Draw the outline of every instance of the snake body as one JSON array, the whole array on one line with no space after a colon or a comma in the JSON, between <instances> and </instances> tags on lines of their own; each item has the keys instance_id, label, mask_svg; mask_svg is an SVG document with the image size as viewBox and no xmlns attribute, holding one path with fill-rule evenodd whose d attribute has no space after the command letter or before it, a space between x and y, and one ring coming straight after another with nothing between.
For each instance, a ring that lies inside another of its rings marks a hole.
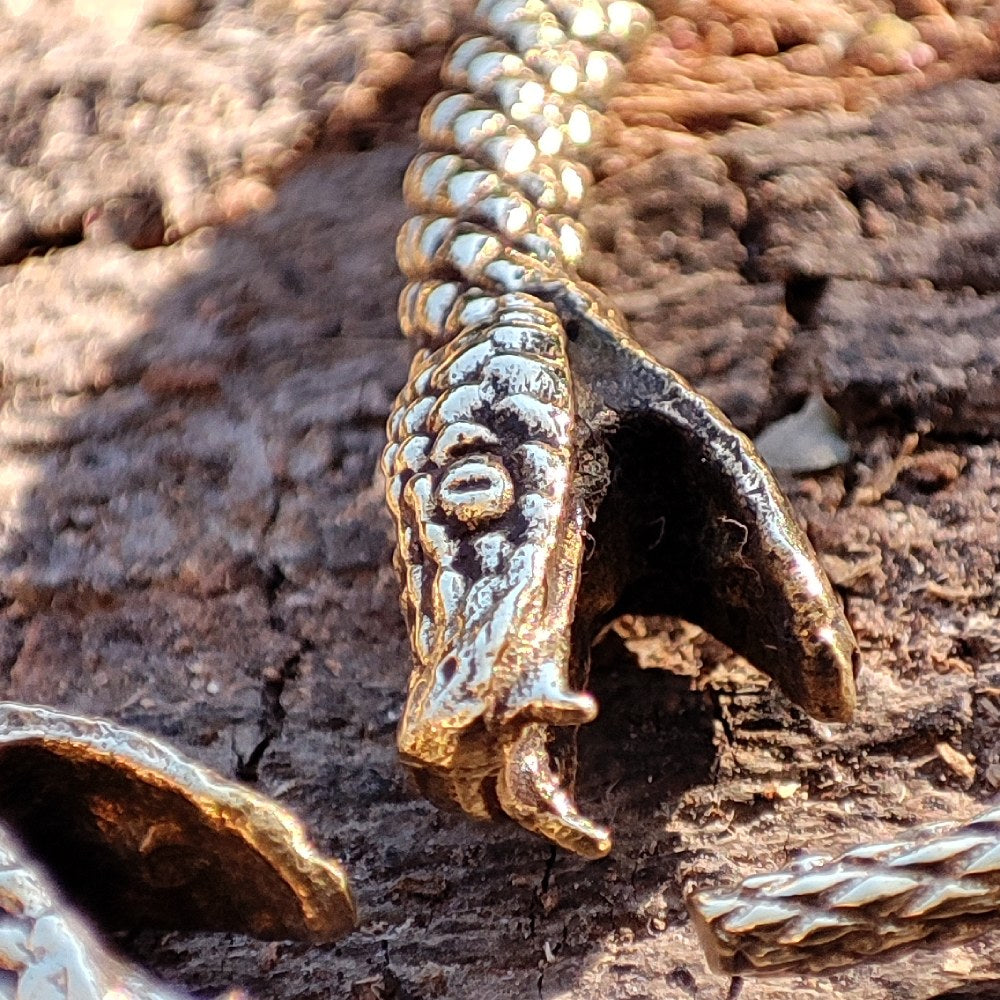
<instances>
[{"instance_id":1,"label":"snake body","mask_svg":"<svg viewBox=\"0 0 1000 1000\"><path fill-rule=\"evenodd\" d=\"M580 814L572 798L575 728L595 718L597 702L585 690L589 646L602 625L622 611L673 613L701 624L771 675L794 701L818 718L846 720L853 710L855 643L836 599L772 477L749 443L710 403L637 347L614 304L576 273L588 240L577 214L592 179L585 163L629 48L650 29L650 13L631 0L481 0L475 11L478 33L458 41L441 71L445 89L426 107L419 127L423 149L408 169L403 192L415 214L400 232L396 253L407 282L398 306L402 331L417 344L408 381L391 412L382 466L397 542L395 561L414 664L398 738L401 753L430 797L481 819L504 813L525 827L588 857L610 849L610 832ZM742 887L695 894L688 902L711 959L720 972L818 970L966 924L996 906L996 817L967 832L858 849L837 862L749 879Z\"/></svg>"},{"instance_id":2,"label":"snake body","mask_svg":"<svg viewBox=\"0 0 1000 1000\"><path fill-rule=\"evenodd\" d=\"M749 877L737 886L693 893L687 904L713 969L728 974L766 974L820 972L878 957L898 948L933 937L961 940L983 932L1000 913L1000 807L993 807L963 826L946 823L934 824L881 843L860 845L835 858L817 855L797 859L784 870Z\"/></svg>"}]
</instances>

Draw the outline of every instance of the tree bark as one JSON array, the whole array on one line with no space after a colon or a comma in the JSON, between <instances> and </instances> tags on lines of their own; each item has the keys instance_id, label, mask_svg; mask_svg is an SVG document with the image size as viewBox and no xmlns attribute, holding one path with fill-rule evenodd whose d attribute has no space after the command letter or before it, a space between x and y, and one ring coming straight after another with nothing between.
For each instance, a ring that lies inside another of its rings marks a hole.
<instances>
[{"instance_id":1,"label":"tree bark","mask_svg":"<svg viewBox=\"0 0 1000 1000\"><path fill-rule=\"evenodd\" d=\"M839 413L852 456L845 466L787 481L795 506L843 597L863 653L858 718L842 728L809 722L717 642L678 621L623 620L596 651L593 684L602 715L581 734L580 805L616 829L613 856L592 864L560 852L509 824L483 825L437 811L419 797L396 759L394 740L409 664L377 467L387 409L405 377L409 349L396 334L394 236L405 215L399 181L415 146L415 113L434 85L435 58L463 15L390 2L345 10L262 2L223 18L222 3L124 25L117 50L100 43L107 25L52 26L37 9L1 22L3 162L0 166L0 364L0 668L4 696L112 718L170 739L188 754L232 776L263 745L257 786L291 806L351 874L364 922L356 933L327 949L219 936L134 934L118 944L167 979L206 996L238 984L256 998L461 998L928 998L999 975L1000 934L830 976L732 984L707 972L682 903L685 887L718 884L784 862L798 850L833 851L922 821L969 817L1000 788L1000 635L997 580L1000 527L1000 83L961 79L860 111L811 111L668 143L642 157L621 137L585 218L595 243L586 274L620 299L647 348L691 379L752 433L819 392Z\"/></svg>"}]
</instances>

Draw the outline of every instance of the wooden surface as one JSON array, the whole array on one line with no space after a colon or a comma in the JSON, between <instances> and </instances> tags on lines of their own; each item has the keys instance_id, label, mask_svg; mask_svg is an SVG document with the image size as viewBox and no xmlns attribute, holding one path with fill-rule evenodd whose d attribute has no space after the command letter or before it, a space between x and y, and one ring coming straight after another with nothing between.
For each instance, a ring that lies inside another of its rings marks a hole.
<instances>
[{"instance_id":1,"label":"wooden surface","mask_svg":"<svg viewBox=\"0 0 1000 1000\"><path fill-rule=\"evenodd\" d=\"M859 717L847 727L811 724L715 642L678 622L624 620L596 651L593 685L602 714L582 735L581 804L617 831L613 856L595 864L574 859L508 825L481 826L437 811L417 797L396 759L393 739L409 664L376 465L385 413L406 372L407 350L395 331L394 233L405 216L398 186L414 144L414 118L453 20L419 4L323 5L260 3L232 12L210 5L159 27L120 25L117 50L99 40L108 26L84 21L64 37L36 10L0 21L3 162L0 166L0 404L0 672L3 696L109 716L160 735L226 774L247 776L302 814L319 843L349 866L364 919L358 932L328 949L219 936L131 935L118 944L163 976L205 996L237 984L263 998L611 998L787 1000L993 996L1000 992L999 936L833 976L733 984L706 972L682 903L682 892L785 862L797 849L832 850L924 820L970 816L1000 788L1000 631L997 577L1000 529L1000 84L960 79L851 113L831 107L664 142L645 159L626 138L586 217L596 244L587 273L621 298L643 343L696 382L751 433L821 391L842 417L853 458L844 468L788 482L788 490L845 601L863 651Z\"/></svg>"}]
</instances>

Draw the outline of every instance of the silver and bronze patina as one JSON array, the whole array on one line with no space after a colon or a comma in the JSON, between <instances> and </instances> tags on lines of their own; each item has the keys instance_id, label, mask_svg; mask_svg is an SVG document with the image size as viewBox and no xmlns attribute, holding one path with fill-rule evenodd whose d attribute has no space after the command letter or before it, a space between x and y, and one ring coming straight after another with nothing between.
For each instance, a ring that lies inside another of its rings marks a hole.
<instances>
[{"instance_id":1,"label":"silver and bronze patina","mask_svg":"<svg viewBox=\"0 0 1000 1000\"><path fill-rule=\"evenodd\" d=\"M590 648L596 634L620 613L670 613L698 623L771 676L791 699L816 718L845 721L854 710L856 645L841 606L773 478L747 438L678 375L656 363L630 336L625 319L606 296L576 274L587 240L576 214L592 180L584 162L599 136L603 104L624 72L622 60L652 25L649 10L626 0L482 0L475 11L481 33L461 40L446 59L442 75L446 89L429 103L419 124L423 150L408 168L403 191L415 214L399 235L397 260L408 279L398 308L402 329L417 345L408 381L390 416L383 468L397 533L397 564L414 665L398 738L400 751L430 798L483 818L501 814L571 850L596 858L610 850L611 832L578 812L573 795L576 728L594 719L598 706L586 689Z\"/></svg>"},{"instance_id":2,"label":"silver and bronze patina","mask_svg":"<svg viewBox=\"0 0 1000 1000\"><path fill-rule=\"evenodd\" d=\"M3 996L12 1000L182 1000L182 995L152 980L108 951L88 925L61 897L58 891L9 829L0 824L0 977L3 984Z\"/></svg>"},{"instance_id":3,"label":"silver and bronze patina","mask_svg":"<svg viewBox=\"0 0 1000 1000\"><path fill-rule=\"evenodd\" d=\"M88 1000L92 997L131 1000L176 996L112 956L63 898L83 910L99 927L109 930L151 928L237 931L264 938L329 942L353 928L356 918L354 899L342 867L313 848L298 820L278 803L191 761L161 741L107 722L16 703L0 703L0 969L14 977L11 984L0 975L0 995L29 1000ZM61 888L54 890L36 864L42 863Z\"/></svg>"}]
</instances>

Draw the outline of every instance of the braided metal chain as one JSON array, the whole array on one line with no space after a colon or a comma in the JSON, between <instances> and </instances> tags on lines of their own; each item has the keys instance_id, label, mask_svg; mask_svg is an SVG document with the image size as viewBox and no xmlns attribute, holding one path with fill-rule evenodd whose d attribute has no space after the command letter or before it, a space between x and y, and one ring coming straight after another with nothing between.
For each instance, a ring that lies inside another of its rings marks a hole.
<instances>
[{"instance_id":1,"label":"braided metal chain","mask_svg":"<svg viewBox=\"0 0 1000 1000\"><path fill-rule=\"evenodd\" d=\"M934 937L959 940L985 930L987 921L1000 917L1000 805L961 826L943 823L927 826L901 839L855 847L836 858L808 856L777 872L748 878L735 887L695 892L687 904L713 969L729 974L773 974L785 972L817 972L873 958L887 951Z\"/></svg>"},{"instance_id":2,"label":"braided metal chain","mask_svg":"<svg viewBox=\"0 0 1000 1000\"><path fill-rule=\"evenodd\" d=\"M603 46L622 51L648 31L653 18L641 4L620 0L605 5L592 0L481 0L475 15L484 32L457 43L441 71L446 89L429 102L420 121L420 139L426 151L414 159L404 180L404 197L417 213L401 231L397 249L399 265L410 281L400 299L399 314L403 332L426 346L438 346L498 309L504 295L517 296L522 305L530 305L524 289L548 280L576 282L574 269L584 253L586 234L575 218L592 178L581 162L600 132L602 103L625 73L621 59ZM438 361L422 351L414 363L414 374Z\"/></svg>"}]
</instances>

